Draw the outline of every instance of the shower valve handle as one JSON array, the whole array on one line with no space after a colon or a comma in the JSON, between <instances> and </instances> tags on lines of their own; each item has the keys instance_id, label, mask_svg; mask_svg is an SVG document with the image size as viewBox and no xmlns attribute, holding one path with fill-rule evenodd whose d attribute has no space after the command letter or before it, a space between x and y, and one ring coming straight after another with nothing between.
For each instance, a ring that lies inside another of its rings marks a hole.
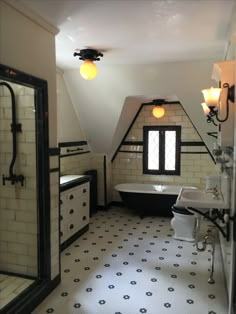
<instances>
[{"instance_id":1,"label":"shower valve handle","mask_svg":"<svg viewBox=\"0 0 236 314\"><path fill-rule=\"evenodd\" d=\"M21 183L21 186L24 186L24 182L25 178L23 175L12 175L8 177L6 177L3 175L2 174L2 179L3 185L5 185L5 181L11 181L12 186L13 185L19 182Z\"/></svg>"}]
</instances>

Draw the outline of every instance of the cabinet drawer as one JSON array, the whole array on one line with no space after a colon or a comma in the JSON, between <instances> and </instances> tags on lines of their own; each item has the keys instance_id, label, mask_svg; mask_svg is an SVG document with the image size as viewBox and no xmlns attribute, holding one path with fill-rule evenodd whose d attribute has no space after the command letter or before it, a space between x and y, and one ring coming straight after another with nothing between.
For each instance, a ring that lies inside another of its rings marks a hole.
<instances>
[{"instance_id":1,"label":"cabinet drawer","mask_svg":"<svg viewBox=\"0 0 236 314\"><path fill-rule=\"evenodd\" d=\"M79 229L79 221L77 215L75 215L73 220L68 221L68 223L67 228L69 237L73 236Z\"/></svg>"},{"instance_id":2,"label":"cabinet drawer","mask_svg":"<svg viewBox=\"0 0 236 314\"><path fill-rule=\"evenodd\" d=\"M71 198L74 197L74 199L77 199L87 195L89 195L89 183L85 183L77 187L70 190L71 191L70 196Z\"/></svg>"},{"instance_id":3,"label":"cabinet drawer","mask_svg":"<svg viewBox=\"0 0 236 314\"><path fill-rule=\"evenodd\" d=\"M69 239L81 229L89 223L89 208L90 204L89 189L90 188L89 181L80 185L61 192L60 197L60 224L61 228L60 241L61 244Z\"/></svg>"}]
</instances>

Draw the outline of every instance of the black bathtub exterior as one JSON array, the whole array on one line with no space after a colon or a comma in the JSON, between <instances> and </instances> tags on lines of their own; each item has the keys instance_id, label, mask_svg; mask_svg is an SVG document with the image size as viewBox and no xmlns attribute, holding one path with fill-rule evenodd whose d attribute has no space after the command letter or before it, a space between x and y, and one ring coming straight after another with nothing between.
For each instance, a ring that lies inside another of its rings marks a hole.
<instances>
[{"instance_id":1,"label":"black bathtub exterior","mask_svg":"<svg viewBox=\"0 0 236 314\"><path fill-rule=\"evenodd\" d=\"M171 208L175 203L178 195L167 194L161 193L159 194L143 193L123 192L119 191L122 200L127 207L137 213L141 218L145 216L154 216L171 217L173 216Z\"/></svg>"}]
</instances>

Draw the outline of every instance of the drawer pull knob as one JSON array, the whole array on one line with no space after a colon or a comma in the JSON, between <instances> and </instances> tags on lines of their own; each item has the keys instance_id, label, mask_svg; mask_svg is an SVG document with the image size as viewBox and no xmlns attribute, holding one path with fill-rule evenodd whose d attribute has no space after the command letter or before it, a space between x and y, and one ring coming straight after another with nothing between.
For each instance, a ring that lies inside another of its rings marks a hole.
<instances>
[{"instance_id":1,"label":"drawer pull knob","mask_svg":"<svg viewBox=\"0 0 236 314\"><path fill-rule=\"evenodd\" d=\"M70 226L70 229L73 229L74 227L74 225L72 223Z\"/></svg>"},{"instance_id":2,"label":"drawer pull knob","mask_svg":"<svg viewBox=\"0 0 236 314\"><path fill-rule=\"evenodd\" d=\"M74 210L72 208L69 213L72 214L74 213Z\"/></svg>"},{"instance_id":3,"label":"drawer pull knob","mask_svg":"<svg viewBox=\"0 0 236 314\"><path fill-rule=\"evenodd\" d=\"M83 190L83 193L86 193L87 191L85 187Z\"/></svg>"},{"instance_id":4,"label":"drawer pull knob","mask_svg":"<svg viewBox=\"0 0 236 314\"><path fill-rule=\"evenodd\" d=\"M87 217L85 216L83 216L83 221L87 219Z\"/></svg>"},{"instance_id":5,"label":"drawer pull knob","mask_svg":"<svg viewBox=\"0 0 236 314\"><path fill-rule=\"evenodd\" d=\"M60 205L64 204L63 203L62 199L61 201L60 199Z\"/></svg>"},{"instance_id":6,"label":"drawer pull knob","mask_svg":"<svg viewBox=\"0 0 236 314\"><path fill-rule=\"evenodd\" d=\"M63 216L61 214L60 216L60 220L63 220Z\"/></svg>"},{"instance_id":7,"label":"drawer pull knob","mask_svg":"<svg viewBox=\"0 0 236 314\"><path fill-rule=\"evenodd\" d=\"M74 196L71 194L69 197L70 200L74 199Z\"/></svg>"},{"instance_id":8,"label":"drawer pull knob","mask_svg":"<svg viewBox=\"0 0 236 314\"><path fill-rule=\"evenodd\" d=\"M86 206L86 202L83 202L83 207Z\"/></svg>"},{"instance_id":9,"label":"drawer pull knob","mask_svg":"<svg viewBox=\"0 0 236 314\"><path fill-rule=\"evenodd\" d=\"M63 232L60 232L60 236L62 237L63 236Z\"/></svg>"}]
</instances>

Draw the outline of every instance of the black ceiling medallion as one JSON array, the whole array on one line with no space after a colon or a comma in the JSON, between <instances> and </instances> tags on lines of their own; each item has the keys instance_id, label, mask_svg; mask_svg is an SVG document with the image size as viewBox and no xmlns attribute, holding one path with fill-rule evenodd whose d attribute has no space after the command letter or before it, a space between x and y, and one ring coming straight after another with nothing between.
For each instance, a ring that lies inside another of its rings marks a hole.
<instances>
[{"instance_id":1,"label":"black ceiling medallion","mask_svg":"<svg viewBox=\"0 0 236 314\"><path fill-rule=\"evenodd\" d=\"M79 56L80 61L81 60L85 60L100 61L100 57L103 57L103 54L94 49L83 49L78 53L79 52L74 52L74 56Z\"/></svg>"}]
</instances>

